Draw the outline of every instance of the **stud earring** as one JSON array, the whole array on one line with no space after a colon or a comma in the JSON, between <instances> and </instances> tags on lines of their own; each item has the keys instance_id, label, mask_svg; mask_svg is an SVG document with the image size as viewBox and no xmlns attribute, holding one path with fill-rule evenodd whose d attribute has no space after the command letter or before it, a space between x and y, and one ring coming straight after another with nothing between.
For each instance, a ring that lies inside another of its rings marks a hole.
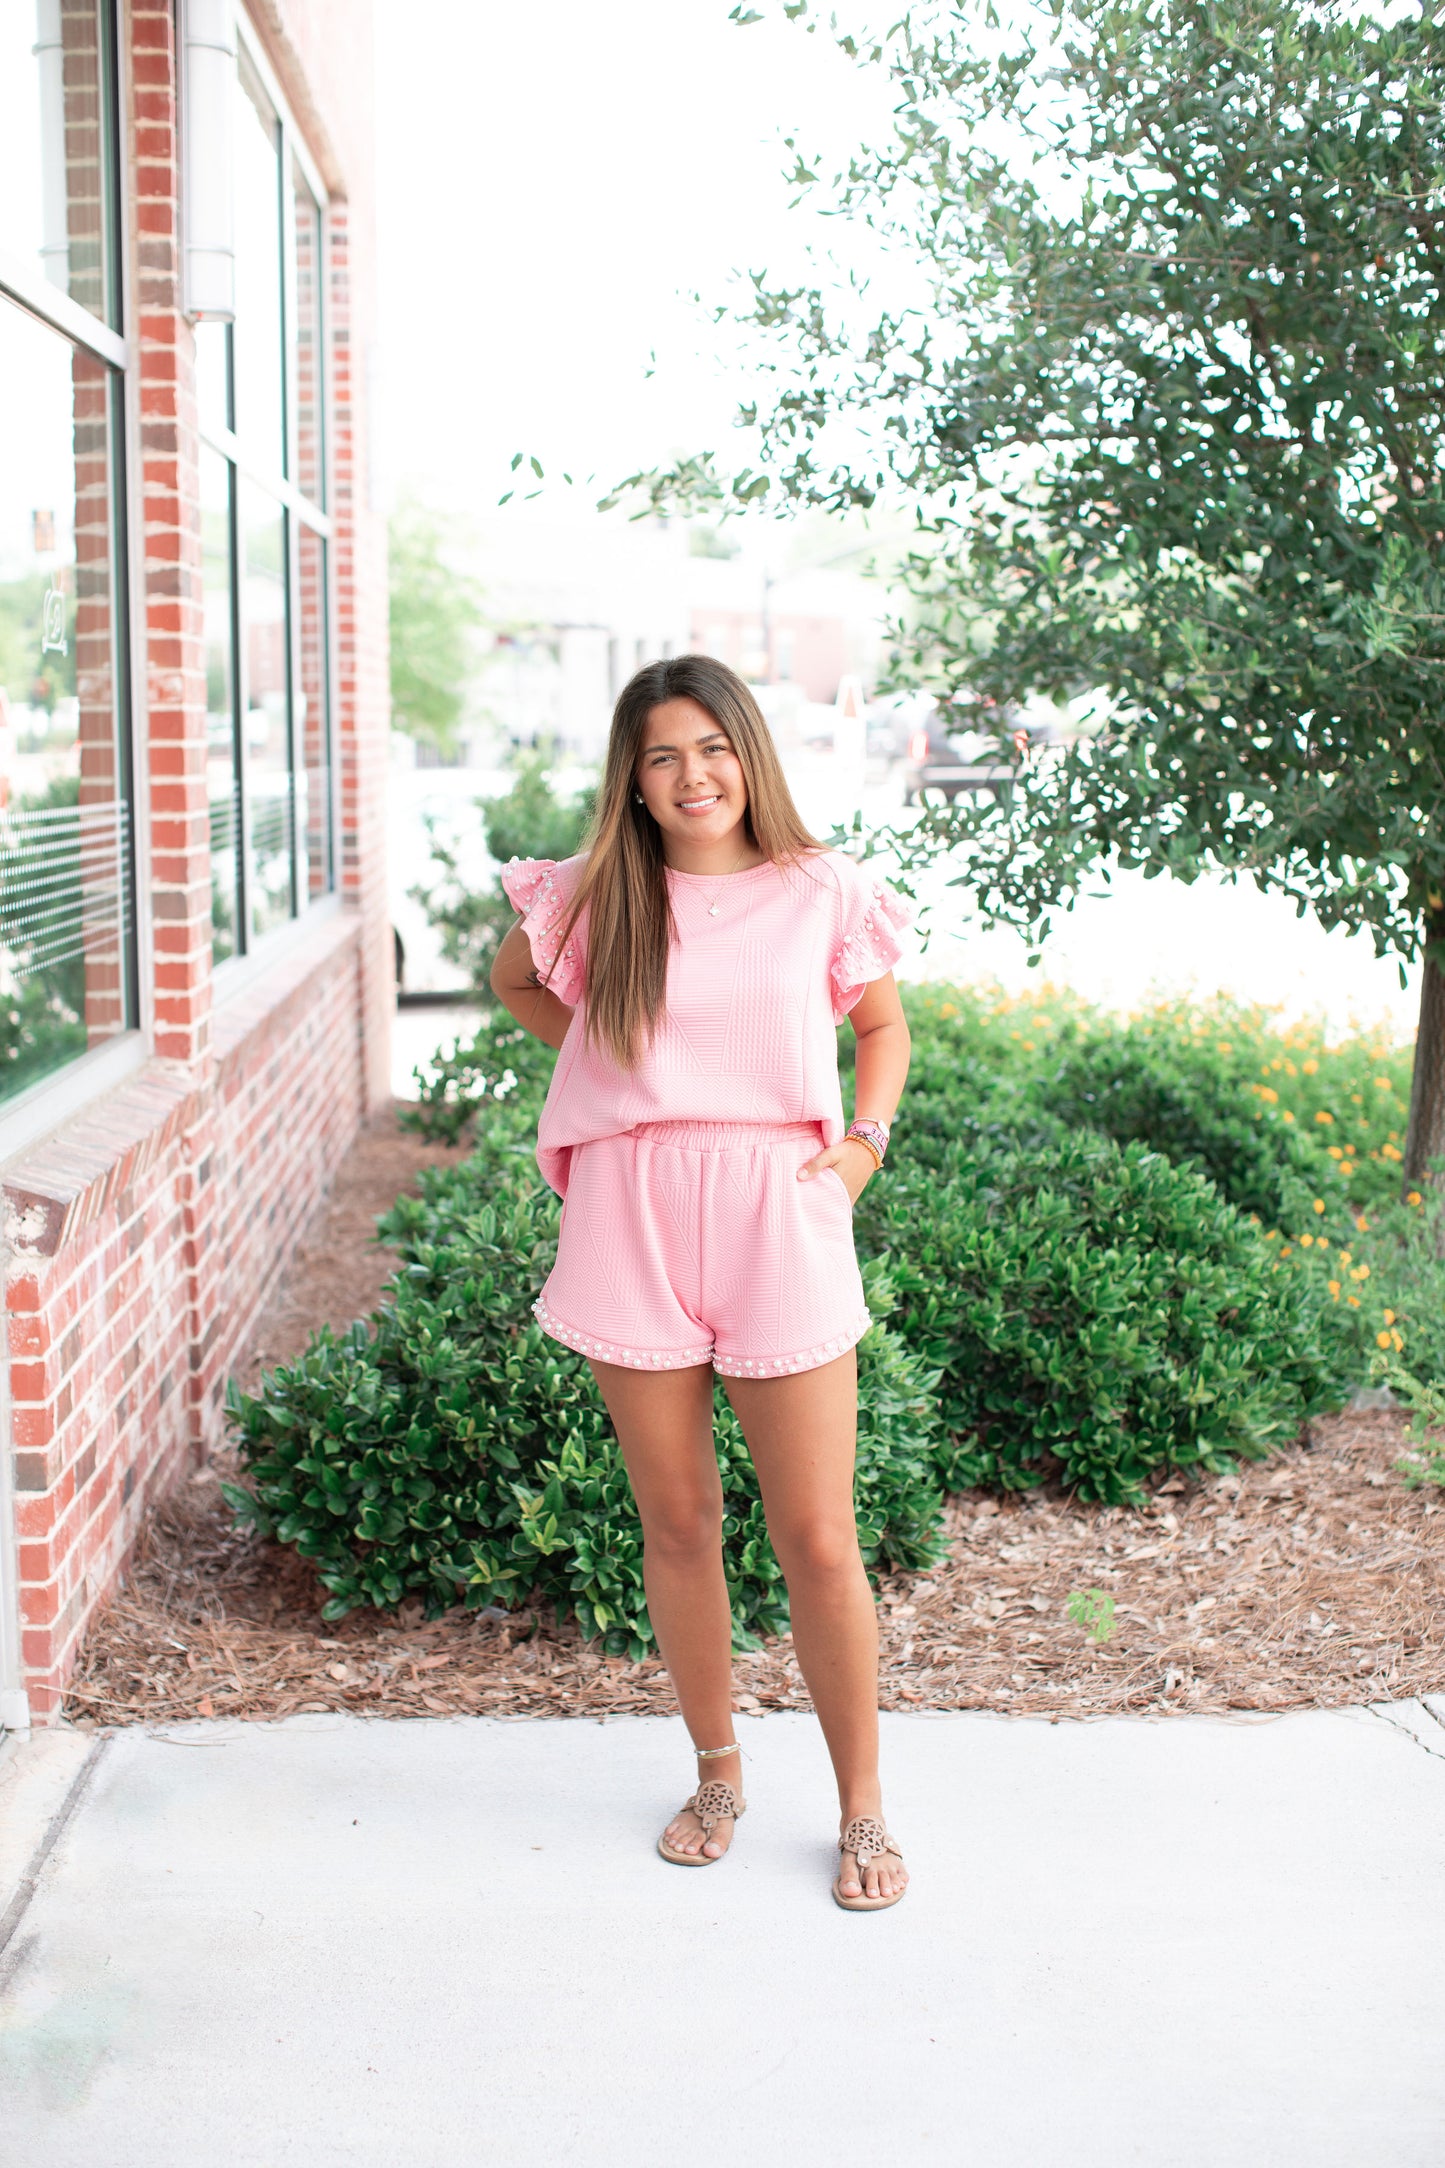
<instances>
[{"instance_id":1,"label":"stud earring","mask_svg":"<svg viewBox=\"0 0 1445 2168\"><path fill-rule=\"evenodd\" d=\"M639 792L633 792L634 802L640 805L645 803L643 795Z\"/></svg>"}]
</instances>

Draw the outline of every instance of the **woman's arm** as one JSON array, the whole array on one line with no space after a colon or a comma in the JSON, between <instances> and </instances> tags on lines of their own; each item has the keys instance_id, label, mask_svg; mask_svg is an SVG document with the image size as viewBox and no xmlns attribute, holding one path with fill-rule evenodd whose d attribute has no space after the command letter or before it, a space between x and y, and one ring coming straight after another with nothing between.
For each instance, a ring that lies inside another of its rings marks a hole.
<instances>
[{"instance_id":1,"label":"woman's arm","mask_svg":"<svg viewBox=\"0 0 1445 2168\"><path fill-rule=\"evenodd\" d=\"M856 1038L855 1118L870 1118L890 1126L903 1092L911 1057L911 1039L895 980L891 973L869 983L849 1014ZM812 1177L829 1165L837 1168L854 1203L877 1168L872 1155L861 1143L845 1139L837 1145L823 1150L800 1169L800 1177Z\"/></svg>"},{"instance_id":2,"label":"woman's arm","mask_svg":"<svg viewBox=\"0 0 1445 2168\"><path fill-rule=\"evenodd\" d=\"M871 1119L890 1126L905 1087L911 1056L911 1038L895 979L891 973L868 984L849 1016L856 1037L854 1118Z\"/></svg>"},{"instance_id":3,"label":"woman's arm","mask_svg":"<svg viewBox=\"0 0 1445 2168\"><path fill-rule=\"evenodd\" d=\"M528 939L519 922L507 933L499 947L489 978L490 990L522 1027L554 1049L561 1048L574 1013L557 995L541 984Z\"/></svg>"}]
</instances>

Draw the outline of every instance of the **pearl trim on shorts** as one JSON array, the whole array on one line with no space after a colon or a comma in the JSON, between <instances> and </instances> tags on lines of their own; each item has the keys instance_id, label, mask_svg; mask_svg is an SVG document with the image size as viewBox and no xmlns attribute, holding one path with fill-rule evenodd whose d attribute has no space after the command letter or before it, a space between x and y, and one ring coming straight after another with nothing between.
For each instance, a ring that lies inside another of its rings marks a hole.
<instances>
[{"instance_id":1,"label":"pearl trim on shorts","mask_svg":"<svg viewBox=\"0 0 1445 2168\"><path fill-rule=\"evenodd\" d=\"M664 1370L679 1369L711 1362L718 1373L725 1376L768 1377L805 1371L820 1365L855 1346L873 1322L866 1309L860 1320L842 1333L805 1350L778 1357L746 1361L717 1357L713 1344L658 1353L641 1351L597 1338L561 1324L540 1294L531 1307L544 1331L574 1351L625 1367Z\"/></svg>"}]
</instances>

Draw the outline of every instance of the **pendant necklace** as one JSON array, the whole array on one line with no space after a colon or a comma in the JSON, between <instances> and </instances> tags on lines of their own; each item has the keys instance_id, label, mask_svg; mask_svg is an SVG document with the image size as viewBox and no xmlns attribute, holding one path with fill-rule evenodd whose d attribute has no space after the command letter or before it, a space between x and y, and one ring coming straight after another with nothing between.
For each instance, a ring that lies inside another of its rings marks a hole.
<instances>
[{"instance_id":1,"label":"pendant necklace","mask_svg":"<svg viewBox=\"0 0 1445 2168\"><path fill-rule=\"evenodd\" d=\"M719 899L722 890L719 888L714 894L714 898L708 905L708 915L713 916L719 915L720 906ZM746 853L746 844L735 865L723 879L725 881L733 876L741 866L742 860Z\"/></svg>"}]
</instances>

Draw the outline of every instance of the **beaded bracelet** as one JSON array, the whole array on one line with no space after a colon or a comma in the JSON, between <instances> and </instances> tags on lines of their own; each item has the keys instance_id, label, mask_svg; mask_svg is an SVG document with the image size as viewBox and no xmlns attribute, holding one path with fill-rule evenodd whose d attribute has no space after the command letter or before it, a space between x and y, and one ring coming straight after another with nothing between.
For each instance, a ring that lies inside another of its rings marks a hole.
<instances>
[{"instance_id":1,"label":"beaded bracelet","mask_svg":"<svg viewBox=\"0 0 1445 2168\"><path fill-rule=\"evenodd\" d=\"M857 1118L848 1128L845 1139L859 1142L874 1155L878 1169L882 1167L890 1136L890 1128L883 1123L867 1118Z\"/></svg>"}]
</instances>

